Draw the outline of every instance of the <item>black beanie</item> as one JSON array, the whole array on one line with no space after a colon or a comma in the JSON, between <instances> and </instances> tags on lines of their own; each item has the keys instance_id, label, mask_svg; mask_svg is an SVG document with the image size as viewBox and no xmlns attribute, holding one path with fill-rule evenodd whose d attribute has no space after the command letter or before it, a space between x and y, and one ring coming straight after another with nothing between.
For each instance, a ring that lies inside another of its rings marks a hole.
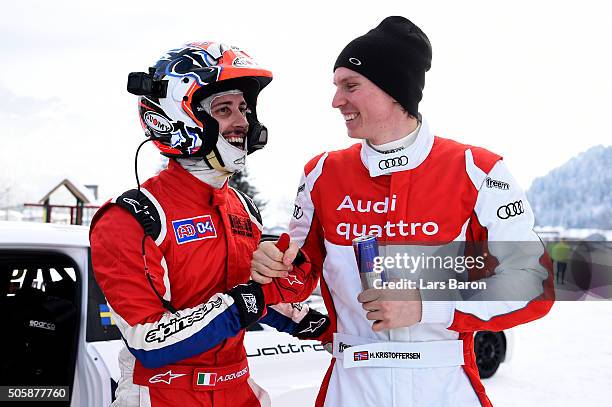
<instances>
[{"instance_id":1,"label":"black beanie","mask_svg":"<svg viewBox=\"0 0 612 407\"><path fill-rule=\"evenodd\" d=\"M422 98L422 93L425 81L425 72L431 68L432 51L430 43L426 35L414 24L406 18L399 16L386 17L376 28L371 30L366 34L351 41L342 51L335 62L334 71L339 67L345 67L361 74L366 77L398 102L414 117L418 117L418 104Z\"/></svg>"}]
</instances>

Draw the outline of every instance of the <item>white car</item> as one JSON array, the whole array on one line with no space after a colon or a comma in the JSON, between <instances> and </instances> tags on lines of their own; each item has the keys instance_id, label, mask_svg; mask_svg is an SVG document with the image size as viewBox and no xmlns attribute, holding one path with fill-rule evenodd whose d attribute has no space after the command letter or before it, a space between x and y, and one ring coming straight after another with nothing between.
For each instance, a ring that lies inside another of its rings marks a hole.
<instances>
[{"instance_id":1,"label":"white car","mask_svg":"<svg viewBox=\"0 0 612 407\"><path fill-rule=\"evenodd\" d=\"M11 385L15 386L38 385L69 386L68 401L58 405L95 407L111 405L119 377L118 353L123 344L117 327L112 324L106 301L93 276L87 227L36 223L0 222L0 303L9 323L2 330L11 334L0 335L0 386ZM312 406L332 356L317 341L302 341L268 327L256 324L244 337L252 378L269 392L273 405ZM475 351L482 378L491 376L512 348L507 333L478 332L475 337ZM325 312L322 298L315 294L308 299L314 309Z\"/></svg>"}]
</instances>

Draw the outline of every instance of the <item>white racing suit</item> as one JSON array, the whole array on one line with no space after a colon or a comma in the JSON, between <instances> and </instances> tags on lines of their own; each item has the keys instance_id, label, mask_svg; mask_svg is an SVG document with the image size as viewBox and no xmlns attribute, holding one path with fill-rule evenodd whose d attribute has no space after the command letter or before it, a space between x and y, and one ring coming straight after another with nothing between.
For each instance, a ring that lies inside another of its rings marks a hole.
<instances>
[{"instance_id":1,"label":"white racing suit","mask_svg":"<svg viewBox=\"0 0 612 407\"><path fill-rule=\"evenodd\" d=\"M509 172L501 157L486 150L434 136L424 121L415 142L407 148L386 154L378 152L364 143L354 145L344 150L321 154L307 163L298 191L290 231L292 240L297 241L311 262L311 272L304 280L303 289L311 291L320 277L322 293L332 321L330 333L334 333L334 356L319 393L316 406L491 406L479 377L473 349L473 333L480 330L499 331L540 318L548 312L554 300L550 263L533 229L534 217L525 195ZM454 300L422 302L422 321L412 326L375 333L357 297L362 289L351 240L363 234L376 234L381 245L416 242L483 242L492 264L486 274L471 273L468 280L478 280L484 277L496 288L520 286L527 295L511 301L477 301ZM491 243L498 241L535 242L535 252L519 256Z\"/></svg>"}]
</instances>

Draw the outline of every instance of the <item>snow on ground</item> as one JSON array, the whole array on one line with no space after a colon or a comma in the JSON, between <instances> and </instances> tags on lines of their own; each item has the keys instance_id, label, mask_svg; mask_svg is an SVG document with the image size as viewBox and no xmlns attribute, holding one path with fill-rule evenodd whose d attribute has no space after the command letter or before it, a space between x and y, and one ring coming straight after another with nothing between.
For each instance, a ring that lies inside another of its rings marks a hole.
<instances>
[{"instance_id":1,"label":"snow on ground","mask_svg":"<svg viewBox=\"0 0 612 407\"><path fill-rule=\"evenodd\" d=\"M496 374L491 378L483 381L488 394L494 406L501 407L535 406L540 407L551 406L612 406L612 398L609 391L612 382L612 303L605 301L589 301L587 302L556 302L549 314L542 319L514 328L514 352L511 360L502 364Z\"/></svg>"},{"instance_id":2,"label":"snow on ground","mask_svg":"<svg viewBox=\"0 0 612 407\"><path fill-rule=\"evenodd\" d=\"M513 335L513 353L511 359L503 363L492 378L483 380L488 396L495 407L597 407L612 406L612 397L609 393L609 389L612 384L612 303L607 301L567 302L555 302L549 314L541 319L512 329ZM318 388L303 389L301 394L276 392L269 383L261 383L264 388L268 385L274 406L308 407L313 405ZM311 383L320 383L320 378L314 379L314 374Z\"/></svg>"}]
</instances>

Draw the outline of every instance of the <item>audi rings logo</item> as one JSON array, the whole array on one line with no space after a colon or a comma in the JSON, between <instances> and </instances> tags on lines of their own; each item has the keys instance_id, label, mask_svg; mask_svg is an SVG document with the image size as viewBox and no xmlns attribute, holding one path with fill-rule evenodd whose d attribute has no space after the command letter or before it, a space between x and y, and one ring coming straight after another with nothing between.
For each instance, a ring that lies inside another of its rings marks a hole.
<instances>
[{"instance_id":1,"label":"audi rings logo","mask_svg":"<svg viewBox=\"0 0 612 407\"><path fill-rule=\"evenodd\" d=\"M519 200L500 207L498 208L497 212L497 216L501 219L508 219L508 218L520 215L524 213L524 209L523 205L522 200Z\"/></svg>"},{"instance_id":2,"label":"audi rings logo","mask_svg":"<svg viewBox=\"0 0 612 407\"><path fill-rule=\"evenodd\" d=\"M349 62L354 65L359 66L362 64L360 60L356 58L352 57L350 59L349 57Z\"/></svg>"},{"instance_id":3,"label":"audi rings logo","mask_svg":"<svg viewBox=\"0 0 612 407\"><path fill-rule=\"evenodd\" d=\"M389 169L395 167L406 166L408 163L408 157L404 155L401 156L387 159L379 161L378 167L382 170L384 170Z\"/></svg>"}]
</instances>

